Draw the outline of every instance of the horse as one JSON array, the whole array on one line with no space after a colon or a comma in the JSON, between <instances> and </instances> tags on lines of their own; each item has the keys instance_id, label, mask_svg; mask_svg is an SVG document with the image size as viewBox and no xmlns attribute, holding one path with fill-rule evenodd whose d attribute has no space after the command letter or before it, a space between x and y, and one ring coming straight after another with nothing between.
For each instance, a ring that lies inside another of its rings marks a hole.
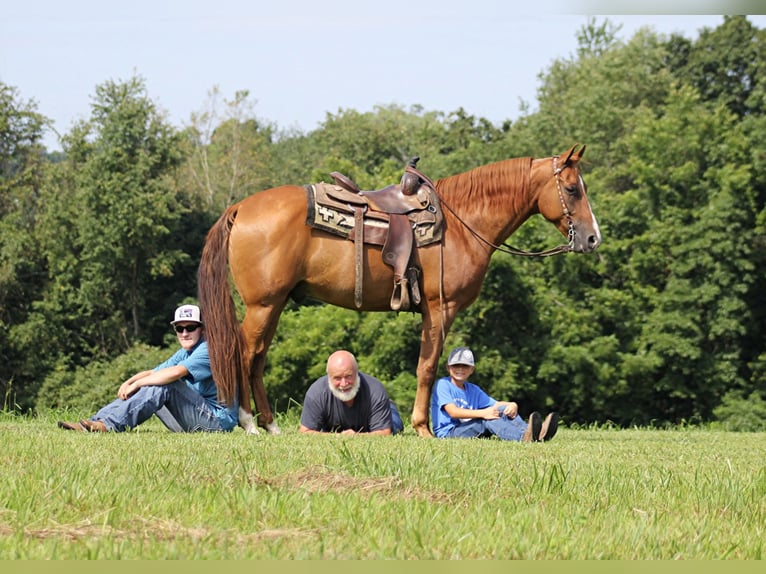
<instances>
[{"instance_id":1,"label":"horse","mask_svg":"<svg viewBox=\"0 0 766 574\"><path fill-rule=\"evenodd\" d=\"M207 234L198 270L198 295L205 322L212 371L223 401L239 396L239 425L249 434L259 433L252 414L251 393L257 409L257 425L276 435L280 432L269 406L263 380L266 358L282 311L290 298L299 301L306 297L344 308L371 311L391 311L389 304L393 272L382 260L380 247L364 244L363 299L355 304L354 242L307 225L307 189L298 185L284 185L258 192L225 209ZM561 252L592 253L601 243L600 229L592 211L579 165L586 146L575 145L561 155L540 158L524 157L505 159L437 180L433 183L445 217L442 240L417 249L416 256L422 272L422 297L416 310L423 316L415 400L410 422L419 437L433 437L429 424L430 395L445 339L456 316L477 299L493 253L510 245L501 245L530 217L539 213L567 238L567 243L542 255ZM243 322L239 325L230 280L234 283L246 310Z\"/></svg>"}]
</instances>

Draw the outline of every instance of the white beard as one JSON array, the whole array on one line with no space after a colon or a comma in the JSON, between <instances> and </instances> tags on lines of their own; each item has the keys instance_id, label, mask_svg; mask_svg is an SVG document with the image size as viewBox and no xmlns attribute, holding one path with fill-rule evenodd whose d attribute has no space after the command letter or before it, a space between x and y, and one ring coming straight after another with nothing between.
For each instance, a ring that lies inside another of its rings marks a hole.
<instances>
[{"instance_id":1,"label":"white beard","mask_svg":"<svg viewBox=\"0 0 766 574\"><path fill-rule=\"evenodd\" d=\"M335 387L334 386L328 376L328 385L333 395L340 400L345 402L354 399L358 392L360 388L360 378L358 374L355 381L350 389L346 391L342 391Z\"/></svg>"}]
</instances>

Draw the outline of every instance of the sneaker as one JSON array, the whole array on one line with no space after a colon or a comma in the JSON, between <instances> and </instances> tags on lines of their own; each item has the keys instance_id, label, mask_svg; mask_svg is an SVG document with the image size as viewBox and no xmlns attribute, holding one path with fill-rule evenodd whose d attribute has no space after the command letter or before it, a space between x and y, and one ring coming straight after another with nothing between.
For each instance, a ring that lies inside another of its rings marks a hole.
<instances>
[{"instance_id":1,"label":"sneaker","mask_svg":"<svg viewBox=\"0 0 766 574\"><path fill-rule=\"evenodd\" d=\"M557 431L559 416L556 412L553 412L548 414L544 421L543 421L541 430L539 434L539 441L547 441L553 438Z\"/></svg>"},{"instance_id":2,"label":"sneaker","mask_svg":"<svg viewBox=\"0 0 766 574\"><path fill-rule=\"evenodd\" d=\"M539 412L535 411L529 415L528 426L522 438L522 442L531 442L536 439L533 437L539 437L542 429L542 418Z\"/></svg>"},{"instance_id":3,"label":"sneaker","mask_svg":"<svg viewBox=\"0 0 766 574\"><path fill-rule=\"evenodd\" d=\"M83 428L89 432L107 432L109 430L103 422L99 420L97 421L93 421L86 419L82 419L79 423Z\"/></svg>"},{"instance_id":4,"label":"sneaker","mask_svg":"<svg viewBox=\"0 0 766 574\"><path fill-rule=\"evenodd\" d=\"M58 421L58 427L65 430L79 431L84 432L86 431L86 428L78 422L72 423L64 421Z\"/></svg>"}]
</instances>

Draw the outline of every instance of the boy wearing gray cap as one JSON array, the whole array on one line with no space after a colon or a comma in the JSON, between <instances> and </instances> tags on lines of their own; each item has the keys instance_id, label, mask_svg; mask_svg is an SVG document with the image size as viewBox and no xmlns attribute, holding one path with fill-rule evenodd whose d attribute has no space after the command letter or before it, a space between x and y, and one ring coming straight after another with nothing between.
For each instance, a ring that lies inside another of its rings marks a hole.
<instances>
[{"instance_id":1,"label":"boy wearing gray cap","mask_svg":"<svg viewBox=\"0 0 766 574\"><path fill-rule=\"evenodd\" d=\"M530 414L528 424L518 413L518 405L514 402L497 401L468 379L475 370L475 362L473 353L468 347L457 347L451 351L447 363L450 376L439 379L434 386L431 399L431 416L434 434L438 438L469 438L495 436L504 440L528 442L550 440L556 434L559 416L554 412L550 413L543 422L541 415L536 411Z\"/></svg>"}]
</instances>

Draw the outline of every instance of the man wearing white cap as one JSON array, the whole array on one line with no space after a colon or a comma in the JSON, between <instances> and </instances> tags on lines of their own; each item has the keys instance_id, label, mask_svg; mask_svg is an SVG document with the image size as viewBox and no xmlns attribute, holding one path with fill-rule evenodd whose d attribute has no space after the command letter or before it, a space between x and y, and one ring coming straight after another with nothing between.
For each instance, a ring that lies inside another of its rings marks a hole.
<instances>
[{"instance_id":1,"label":"man wearing white cap","mask_svg":"<svg viewBox=\"0 0 766 574\"><path fill-rule=\"evenodd\" d=\"M176 309L172 323L181 348L167 360L153 369L140 372L123 382L117 393L118 398L101 409L93 416L75 423L59 421L58 427L68 430L95 432L122 432L136 427L156 414L169 430L176 432L215 431L231 431L237 424L238 401L226 405L219 401L216 386L212 378L207 343L204 338L204 328L199 307L195 305L182 305Z\"/></svg>"},{"instance_id":2,"label":"man wearing white cap","mask_svg":"<svg viewBox=\"0 0 766 574\"><path fill-rule=\"evenodd\" d=\"M556 433L559 418L557 413L550 413L543 422L541 414L535 411L530 414L528 424L518 413L518 405L514 402L497 401L476 385L468 381L475 368L474 354L468 347L457 347L451 351L447 363L450 376L439 379L434 386L431 401L431 416L434 434L438 438L469 438L495 436L504 440L529 442L550 440Z\"/></svg>"}]
</instances>

